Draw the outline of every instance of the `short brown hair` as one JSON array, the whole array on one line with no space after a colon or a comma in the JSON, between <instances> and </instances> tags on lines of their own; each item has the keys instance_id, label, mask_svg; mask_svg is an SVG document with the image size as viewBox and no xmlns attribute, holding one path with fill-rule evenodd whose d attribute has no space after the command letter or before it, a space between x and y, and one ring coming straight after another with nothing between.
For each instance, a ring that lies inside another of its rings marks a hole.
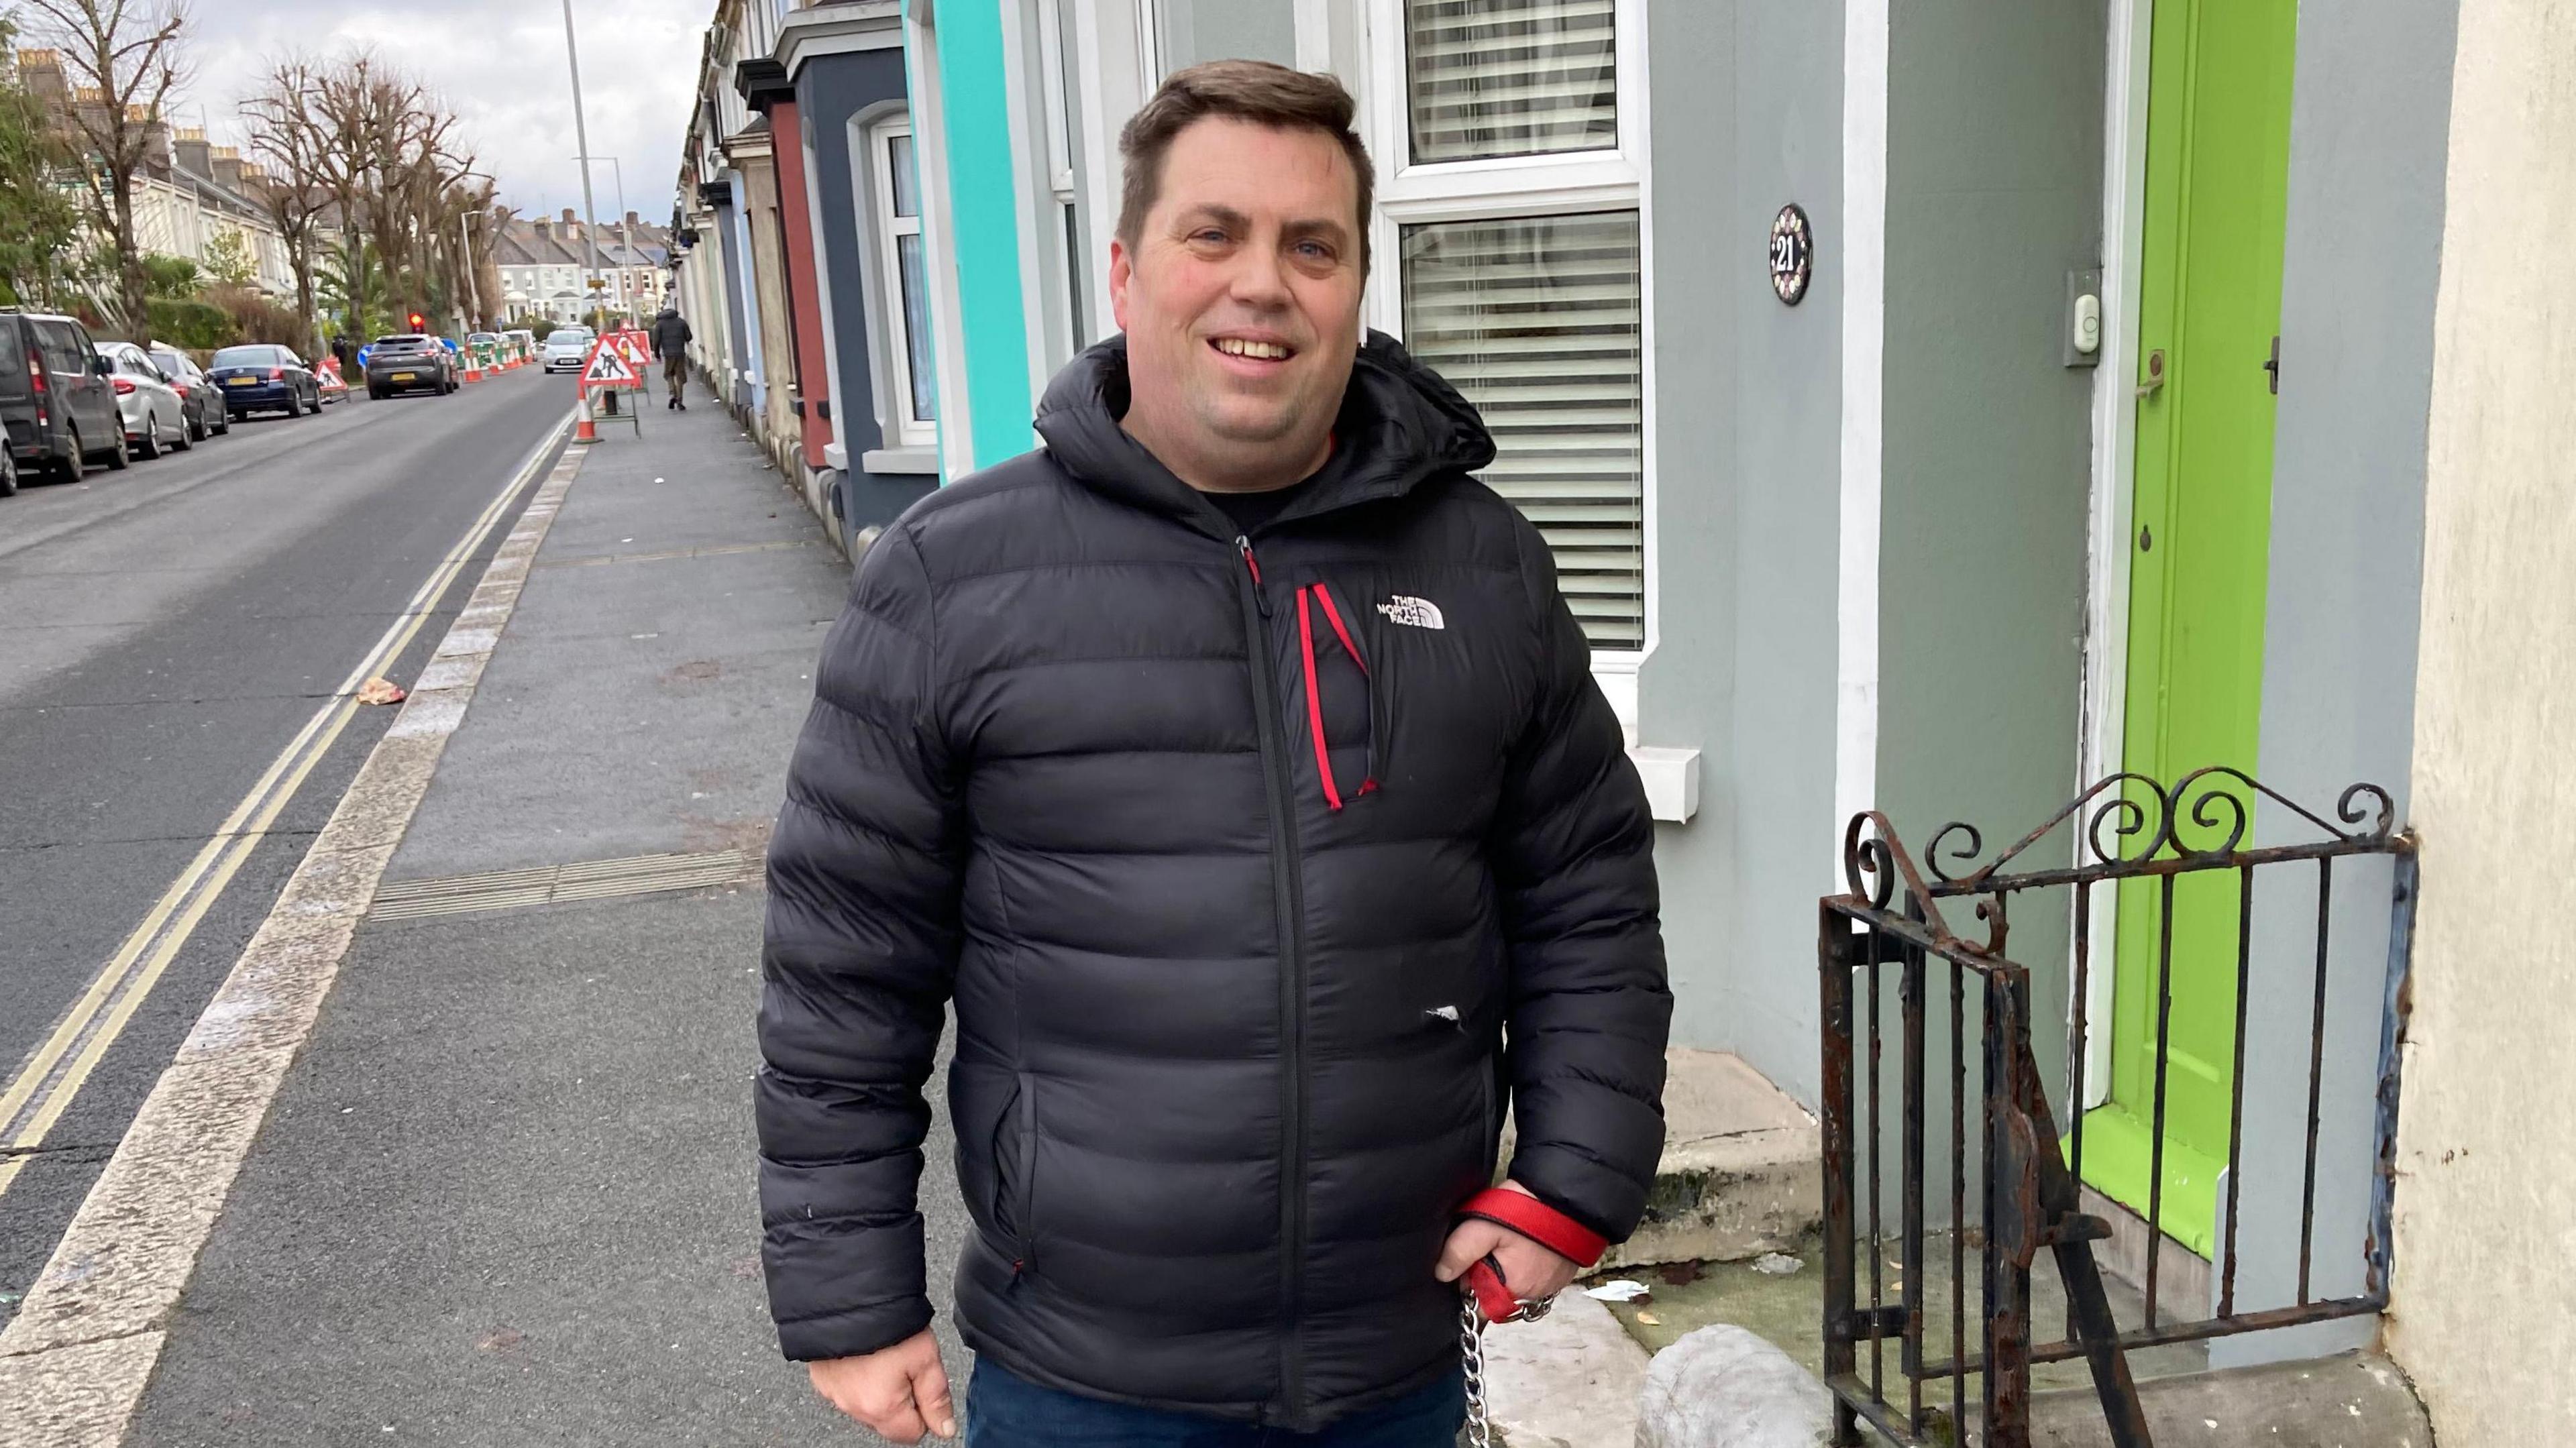
<instances>
[{"instance_id":1,"label":"short brown hair","mask_svg":"<svg viewBox=\"0 0 2576 1448\"><path fill-rule=\"evenodd\" d=\"M1175 139L1192 124L1211 117L1235 119L1279 129L1311 129L1327 135L1341 146L1356 175L1357 234L1364 275L1370 263L1369 222L1373 201L1374 169L1362 140L1351 127L1357 110L1353 97L1336 78L1254 60L1216 60L1174 72L1122 128L1119 144L1125 165L1118 237L1132 250L1137 246L1145 216L1159 196L1163 161Z\"/></svg>"}]
</instances>

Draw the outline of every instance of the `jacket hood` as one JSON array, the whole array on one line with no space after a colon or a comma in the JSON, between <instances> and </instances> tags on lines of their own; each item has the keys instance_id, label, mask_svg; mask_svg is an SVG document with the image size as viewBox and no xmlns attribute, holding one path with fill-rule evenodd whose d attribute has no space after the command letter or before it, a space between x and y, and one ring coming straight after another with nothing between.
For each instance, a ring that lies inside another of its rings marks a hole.
<instances>
[{"instance_id":1,"label":"jacket hood","mask_svg":"<svg viewBox=\"0 0 2576 1448\"><path fill-rule=\"evenodd\" d=\"M1363 339L1336 423L1334 452L1302 497L1282 512L1278 521L1311 516L1356 504L1401 496L1419 486L1486 467L1495 455L1493 441L1475 407L1392 338L1372 329ZM1119 425L1129 403L1126 339L1121 334L1098 343L1075 358L1050 382L1034 422L1057 464L1078 483L1130 505L1175 517L1224 538L1234 531L1220 510L1175 475Z\"/></svg>"}]
</instances>

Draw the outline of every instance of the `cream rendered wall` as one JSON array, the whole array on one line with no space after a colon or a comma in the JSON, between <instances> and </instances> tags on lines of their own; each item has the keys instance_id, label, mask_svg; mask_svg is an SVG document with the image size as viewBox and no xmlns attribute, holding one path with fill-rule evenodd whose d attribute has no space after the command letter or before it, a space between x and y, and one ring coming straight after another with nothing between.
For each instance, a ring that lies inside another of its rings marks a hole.
<instances>
[{"instance_id":1,"label":"cream rendered wall","mask_svg":"<svg viewBox=\"0 0 2576 1448\"><path fill-rule=\"evenodd\" d=\"M766 154L742 160L759 316L760 350L766 385L763 434L781 471L792 477L801 476L801 465L794 460L801 445L801 421L791 400L793 376L792 345L783 270L776 171L772 157Z\"/></svg>"},{"instance_id":2,"label":"cream rendered wall","mask_svg":"<svg viewBox=\"0 0 2576 1448\"><path fill-rule=\"evenodd\" d=\"M2402 1111L2390 1348L2414 1378L2442 1442L2477 1445L2561 1444L2576 1437L2576 1321L2566 1277L2576 1258L2576 1119L2561 1099L2576 1014L2576 946L2556 919L2568 896L2566 837L2576 814L2576 587L2576 265L2576 0L2461 0L2448 158L2448 208L2435 330L2412 818L2423 839L2424 876Z\"/></svg>"}]
</instances>

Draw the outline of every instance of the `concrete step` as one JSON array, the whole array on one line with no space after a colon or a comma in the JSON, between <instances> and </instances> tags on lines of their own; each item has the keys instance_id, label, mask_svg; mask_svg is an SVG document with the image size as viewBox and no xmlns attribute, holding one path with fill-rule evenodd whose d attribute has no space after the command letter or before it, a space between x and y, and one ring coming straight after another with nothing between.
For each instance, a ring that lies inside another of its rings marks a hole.
<instances>
[{"instance_id":1,"label":"concrete step","mask_svg":"<svg viewBox=\"0 0 2576 1448\"><path fill-rule=\"evenodd\" d=\"M1668 1136L1644 1219L1637 1233L1605 1259L1605 1265L1638 1265L1690 1260L1740 1261L1771 1252L1790 1252L1821 1224L1820 1128L1815 1118L1739 1056L1728 1052L1676 1048L1669 1050L1665 1106Z\"/></svg>"},{"instance_id":2,"label":"concrete step","mask_svg":"<svg viewBox=\"0 0 2576 1448\"><path fill-rule=\"evenodd\" d=\"M1642 1224L1632 1238L1605 1257L1603 1267L1659 1264L1689 1260L1738 1261L1773 1252L1791 1252L1821 1224L1820 1135L1816 1119L1749 1064L1731 1052L1671 1048L1665 1094L1666 1144ZM1507 1121L1502 1159L1509 1161L1513 1137Z\"/></svg>"}]
</instances>

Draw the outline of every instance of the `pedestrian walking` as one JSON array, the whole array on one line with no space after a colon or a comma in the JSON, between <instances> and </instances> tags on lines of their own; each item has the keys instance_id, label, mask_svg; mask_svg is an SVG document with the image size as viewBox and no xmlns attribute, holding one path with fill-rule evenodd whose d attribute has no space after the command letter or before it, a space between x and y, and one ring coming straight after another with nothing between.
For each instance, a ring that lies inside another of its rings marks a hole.
<instances>
[{"instance_id":1,"label":"pedestrian walking","mask_svg":"<svg viewBox=\"0 0 2576 1448\"><path fill-rule=\"evenodd\" d=\"M1659 1154L1667 992L1647 802L1540 533L1475 475L1495 454L1476 409L1391 339L1361 330L1373 174L1338 81L1241 60L1178 71L1130 121L1109 292L1122 334L1077 357L1048 387L1034 424L1046 446L962 479L908 510L868 551L824 653L771 849L756 1093L766 1281L782 1347L830 1402L897 1444L955 1432L959 1413L931 1331L917 1186L929 1116L922 1092L950 1008L958 1025L946 1095L968 1217L955 1283L955 1326L977 1357L962 1416L973 1448L1074 1444L1448 1448L1464 1416L1461 1277L1502 1315L1541 1306L1639 1221ZM1505 1109L1518 1130L1507 1181L1492 1187Z\"/></svg>"},{"instance_id":2,"label":"pedestrian walking","mask_svg":"<svg viewBox=\"0 0 2576 1448\"><path fill-rule=\"evenodd\" d=\"M687 361L685 350L693 335L688 323L678 312L675 304L666 304L659 313L649 333L649 343L661 361L669 395L665 410L685 410L684 393Z\"/></svg>"}]
</instances>

